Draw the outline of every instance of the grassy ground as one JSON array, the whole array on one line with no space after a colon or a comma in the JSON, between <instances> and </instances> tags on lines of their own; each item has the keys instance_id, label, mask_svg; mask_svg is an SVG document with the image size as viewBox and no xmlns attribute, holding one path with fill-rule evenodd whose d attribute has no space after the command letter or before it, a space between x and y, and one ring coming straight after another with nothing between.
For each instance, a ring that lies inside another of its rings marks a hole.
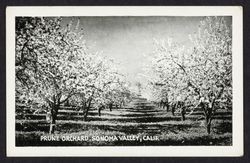
<instances>
[{"instance_id":1,"label":"grassy ground","mask_svg":"<svg viewBox=\"0 0 250 163\"><path fill-rule=\"evenodd\" d=\"M61 110L57 122L56 131L54 135L60 137L60 141L41 141L41 136L47 135L49 128L48 124L45 120L45 115L41 114L35 115L31 114L27 114L24 116L18 115L16 122L16 145L19 146L67 146L90 145L98 146L105 145L109 146L118 145L122 146L147 145L232 145L232 125L231 114L230 112L220 111L212 122L212 133L207 136L201 113L195 113L188 116L186 121L181 121L180 115L173 116L165 110L157 109L153 107L148 107L143 109L128 108L120 109L115 109L111 112L107 110L103 110L101 116L98 116L96 110L91 111L87 122L84 123L82 115L75 111ZM75 137L87 136L89 140L69 141L62 140L68 136ZM128 139L131 137L137 137L139 138L131 140L122 140L123 136L127 136Z\"/></svg>"}]
</instances>

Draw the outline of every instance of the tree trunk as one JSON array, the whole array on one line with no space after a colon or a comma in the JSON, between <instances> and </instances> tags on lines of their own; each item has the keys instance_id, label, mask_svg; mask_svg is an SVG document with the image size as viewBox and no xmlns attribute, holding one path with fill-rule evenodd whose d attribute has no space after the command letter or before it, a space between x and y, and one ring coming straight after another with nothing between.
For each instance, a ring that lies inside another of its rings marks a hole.
<instances>
[{"instance_id":1,"label":"tree trunk","mask_svg":"<svg viewBox=\"0 0 250 163\"><path fill-rule=\"evenodd\" d=\"M207 134L210 134L211 132L211 124L213 113L212 115L213 110L213 106L211 107L208 106L207 109L207 111L205 115L207 116L205 118L206 122L206 126Z\"/></svg>"},{"instance_id":2,"label":"tree trunk","mask_svg":"<svg viewBox=\"0 0 250 163\"><path fill-rule=\"evenodd\" d=\"M59 109L59 105L53 105L51 109L51 116L50 125L49 134L54 134L56 124L57 114Z\"/></svg>"},{"instance_id":3,"label":"tree trunk","mask_svg":"<svg viewBox=\"0 0 250 163\"><path fill-rule=\"evenodd\" d=\"M160 104L160 109L164 109L163 101L161 101Z\"/></svg>"},{"instance_id":4,"label":"tree trunk","mask_svg":"<svg viewBox=\"0 0 250 163\"><path fill-rule=\"evenodd\" d=\"M69 100L67 100L65 104L65 106L70 106Z\"/></svg>"},{"instance_id":5,"label":"tree trunk","mask_svg":"<svg viewBox=\"0 0 250 163\"><path fill-rule=\"evenodd\" d=\"M211 133L211 123L207 123L206 127L208 135L209 134Z\"/></svg>"},{"instance_id":6,"label":"tree trunk","mask_svg":"<svg viewBox=\"0 0 250 163\"><path fill-rule=\"evenodd\" d=\"M169 111L169 105L167 101L166 105L166 109L168 113Z\"/></svg>"},{"instance_id":7,"label":"tree trunk","mask_svg":"<svg viewBox=\"0 0 250 163\"><path fill-rule=\"evenodd\" d=\"M86 109L84 112L84 118L83 116L84 121L87 121L88 111L89 110L87 106Z\"/></svg>"},{"instance_id":8,"label":"tree trunk","mask_svg":"<svg viewBox=\"0 0 250 163\"><path fill-rule=\"evenodd\" d=\"M88 102L88 106L85 105L85 109L84 110L86 111L84 112L84 121L87 121L88 112L88 113L91 105L91 102L92 100L89 100L89 102ZM86 109L86 110L85 110Z\"/></svg>"},{"instance_id":9,"label":"tree trunk","mask_svg":"<svg viewBox=\"0 0 250 163\"><path fill-rule=\"evenodd\" d=\"M185 108L182 108L181 111L182 121L185 121L185 115L186 113Z\"/></svg>"},{"instance_id":10,"label":"tree trunk","mask_svg":"<svg viewBox=\"0 0 250 163\"><path fill-rule=\"evenodd\" d=\"M109 105L110 113L112 110L113 104L111 102Z\"/></svg>"},{"instance_id":11,"label":"tree trunk","mask_svg":"<svg viewBox=\"0 0 250 163\"><path fill-rule=\"evenodd\" d=\"M175 105L172 105L171 110L173 116L175 116Z\"/></svg>"},{"instance_id":12,"label":"tree trunk","mask_svg":"<svg viewBox=\"0 0 250 163\"><path fill-rule=\"evenodd\" d=\"M87 121L88 111L89 111L89 107L87 107L89 106L85 107L84 114L84 118L83 116L84 121Z\"/></svg>"},{"instance_id":13,"label":"tree trunk","mask_svg":"<svg viewBox=\"0 0 250 163\"><path fill-rule=\"evenodd\" d=\"M207 134L210 134L211 132L211 125L212 117L211 116L207 116L206 119L206 126Z\"/></svg>"},{"instance_id":14,"label":"tree trunk","mask_svg":"<svg viewBox=\"0 0 250 163\"><path fill-rule=\"evenodd\" d=\"M54 118L52 118L50 125L49 134L54 134L55 128L55 127L56 123L55 125L56 122Z\"/></svg>"},{"instance_id":15,"label":"tree trunk","mask_svg":"<svg viewBox=\"0 0 250 163\"><path fill-rule=\"evenodd\" d=\"M102 106L98 108L98 116L101 116L101 112Z\"/></svg>"}]
</instances>

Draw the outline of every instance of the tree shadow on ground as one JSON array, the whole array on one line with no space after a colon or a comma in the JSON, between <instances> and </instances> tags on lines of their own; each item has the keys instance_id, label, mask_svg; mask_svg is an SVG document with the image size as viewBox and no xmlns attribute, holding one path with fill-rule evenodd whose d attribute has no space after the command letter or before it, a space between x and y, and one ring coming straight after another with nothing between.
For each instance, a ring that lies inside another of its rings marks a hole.
<instances>
[{"instance_id":1,"label":"tree shadow on ground","mask_svg":"<svg viewBox=\"0 0 250 163\"><path fill-rule=\"evenodd\" d=\"M58 131L61 133L67 133L80 132L90 130L95 130L112 131L121 132L127 134L136 134L144 132L145 133L154 134L158 134L164 131L169 131L173 132L178 131L185 131L192 127L192 125L190 124L144 124L132 125L134 124L128 125L122 125L116 124L118 125L110 124L101 124L103 123L97 124L88 124L68 123L58 123L56 126L56 131ZM49 130L49 125L50 124L46 123L28 122L30 123L16 123L16 131L21 131L26 132L37 131L48 132Z\"/></svg>"},{"instance_id":2,"label":"tree shadow on ground","mask_svg":"<svg viewBox=\"0 0 250 163\"><path fill-rule=\"evenodd\" d=\"M225 123L223 120L223 122L216 124L218 125L213 126L213 132L217 133L215 134L231 133L232 133L232 123L227 121Z\"/></svg>"},{"instance_id":3,"label":"tree shadow on ground","mask_svg":"<svg viewBox=\"0 0 250 163\"><path fill-rule=\"evenodd\" d=\"M123 114L119 115L119 117L151 117L156 115L154 114Z\"/></svg>"},{"instance_id":4,"label":"tree shadow on ground","mask_svg":"<svg viewBox=\"0 0 250 163\"><path fill-rule=\"evenodd\" d=\"M192 120L192 124L185 121L181 122L181 117L178 112L175 117L163 110L152 109L150 106L145 108L134 108L120 109L119 112L106 112L108 111L102 112L102 116L98 116L97 110L91 110L89 113L88 122L83 122L83 118L82 113L78 114L77 112L66 113L62 112L58 114L58 122L56 125L56 132L60 134L89 132L98 133L114 132L118 134L121 133L127 135L145 134L150 135L161 135L166 133L170 137L159 141L144 141L140 142L130 141L123 141L98 143L94 144L90 142L39 142L38 135L32 134L28 135L20 134L16 138L17 145L24 146L32 145L47 146L60 146L97 145L120 145L118 146L129 145L131 146L136 145L211 145L230 145L232 142L232 136L222 137L202 136L191 137L195 133L201 133L201 126L199 126L200 122L204 120L203 116L199 114L188 116L185 118L188 120ZM46 115L38 115L30 114L23 117L16 117L21 119L25 119L25 122L16 122L16 131L20 131L24 133L33 132L43 132L48 133L49 129L49 123L45 121ZM214 119L213 133L217 134L232 133L232 122L231 124L232 116L228 113L217 113ZM185 138L181 133L188 133L189 137ZM126 114L118 114L122 111ZM176 135L173 137L170 135ZM175 136L179 135L179 137Z\"/></svg>"},{"instance_id":5,"label":"tree shadow on ground","mask_svg":"<svg viewBox=\"0 0 250 163\"><path fill-rule=\"evenodd\" d=\"M128 122L133 123L148 123L146 122L150 123L155 122L172 121L181 121L181 117L174 117L168 116L170 117L138 117L134 118L136 117L120 118L110 119L110 118L94 117L89 117L89 121L104 121L115 122L124 123Z\"/></svg>"},{"instance_id":6,"label":"tree shadow on ground","mask_svg":"<svg viewBox=\"0 0 250 163\"><path fill-rule=\"evenodd\" d=\"M186 131L193 126L189 125L190 124L169 124L165 125L159 124L152 124L150 125L146 125L128 126L109 126L108 129L109 130L121 132L131 135L132 134L137 134L142 133L156 135L154 134L159 134L164 131L171 132L173 132L178 133L175 131Z\"/></svg>"},{"instance_id":7,"label":"tree shadow on ground","mask_svg":"<svg viewBox=\"0 0 250 163\"><path fill-rule=\"evenodd\" d=\"M160 111L158 110L148 110L134 109L130 109L132 110L128 110L126 111L131 112L134 113L132 112L145 113L156 113Z\"/></svg>"}]
</instances>

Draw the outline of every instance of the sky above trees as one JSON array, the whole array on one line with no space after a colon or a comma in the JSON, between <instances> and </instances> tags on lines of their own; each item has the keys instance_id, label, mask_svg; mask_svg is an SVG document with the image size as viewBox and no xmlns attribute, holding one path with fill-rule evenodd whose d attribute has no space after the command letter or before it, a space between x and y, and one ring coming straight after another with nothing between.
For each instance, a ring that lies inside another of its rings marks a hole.
<instances>
[{"instance_id":1,"label":"sky above trees","mask_svg":"<svg viewBox=\"0 0 250 163\"><path fill-rule=\"evenodd\" d=\"M177 42L185 46L190 46L191 44L188 36L193 34L197 31L200 21L204 17L155 17L149 16L151 17L79 17L75 17L73 21L76 25L78 18L80 21L80 27L83 28L87 42L86 42L89 48L94 51L101 51L103 55L113 58L116 62L120 62L121 64L120 68L122 73L127 74L128 78L132 83L138 81L144 81L140 76L143 70L142 71L143 64L147 64L146 56L151 55L154 48L154 39L158 40L165 39L169 37L173 38L175 42ZM70 18L63 18L63 21L65 24L72 20L72 17ZM231 18L230 17L226 18L227 23L231 23Z\"/></svg>"}]
</instances>

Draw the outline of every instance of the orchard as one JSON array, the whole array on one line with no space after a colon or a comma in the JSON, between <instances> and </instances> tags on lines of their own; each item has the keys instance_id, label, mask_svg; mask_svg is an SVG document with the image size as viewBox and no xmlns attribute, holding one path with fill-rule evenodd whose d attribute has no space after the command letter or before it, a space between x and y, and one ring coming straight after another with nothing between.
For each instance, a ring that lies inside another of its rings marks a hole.
<instances>
[{"instance_id":1,"label":"orchard","mask_svg":"<svg viewBox=\"0 0 250 163\"><path fill-rule=\"evenodd\" d=\"M143 68L144 80L136 81L136 76L130 77L121 70L121 63L98 48L93 48L89 43L90 38L79 18L68 19L57 17L16 17L16 58L15 62L16 98L16 144L21 146L30 145L138 145L228 145L232 144L232 39L231 26L221 17L203 17L196 29L195 33L189 35L188 43L184 44L170 37L154 40L154 49L147 57L147 63ZM45 138L59 135L63 137L73 137L79 135L91 141L79 142L40 142L39 137ZM126 136L137 137L134 141L117 140L101 142L91 138L104 137L108 139L112 136L117 138ZM107 39L113 35L106 33ZM144 97L145 92L151 96Z\"/></svg>"},{"instance_id":2,"label":"orchard","mask_svg":"<svg viewBox=\"0 0 250 163\"><path fill-rule=\"evenodd\" d=\"M170 38L166 41L156 42L156 47L155 54L151 59L150 71L147 72L155 75L153 78L149 78L149 83L156 94L153 95L157 100L159 104L173 107L172 108L173 114L177 108L180 111L184 121L187 110L192 112L198 109L203 110L207 132L209 135L211 131L211 122L217 109L231 109L232 101L232 36L229 28L223 18L213 17L208 17L201 21L197 33L189 36L192 46L187 48L175 42Z\"/></svg>"}]
</instances>

